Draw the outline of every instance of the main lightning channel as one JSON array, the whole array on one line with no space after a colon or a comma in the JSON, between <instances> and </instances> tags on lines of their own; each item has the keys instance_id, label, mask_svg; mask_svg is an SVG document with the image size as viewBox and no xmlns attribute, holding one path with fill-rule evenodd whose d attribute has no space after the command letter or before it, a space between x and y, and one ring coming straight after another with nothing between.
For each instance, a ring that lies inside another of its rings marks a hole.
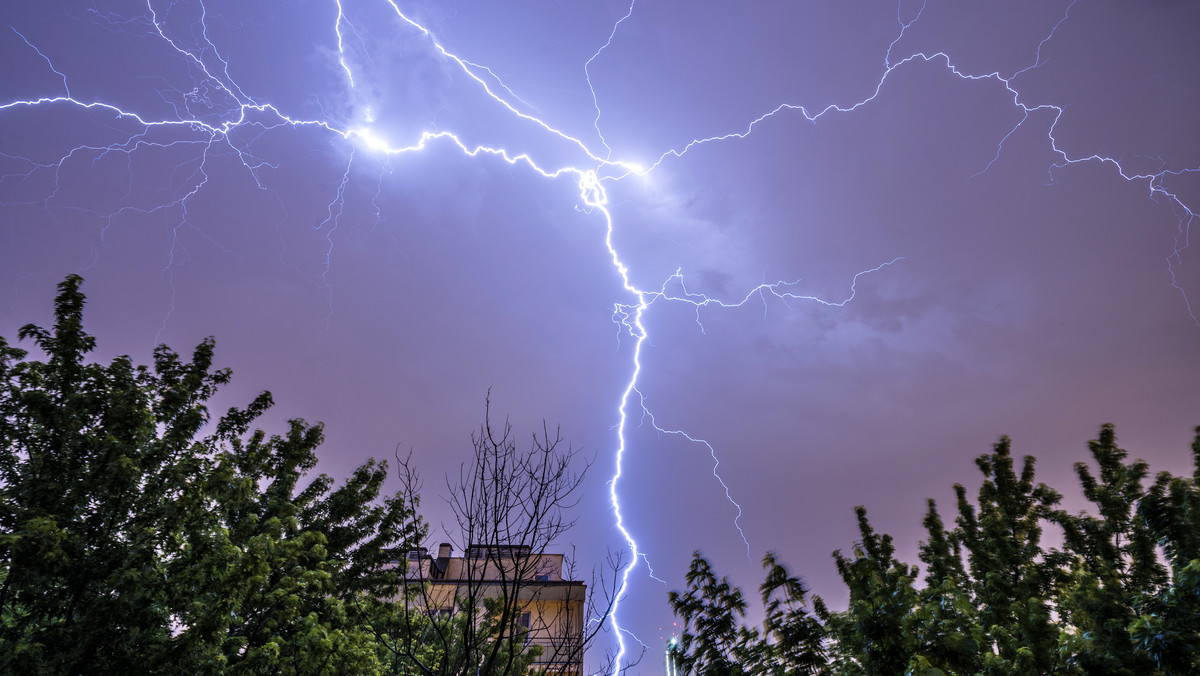
<instances>
[{"instance_id":1,"label":"main lightning channel","mask_svg":"<svg viewBox=\"0 0 1200 676\"><path fill-rule=\"evenodd\" d=\"M181 139L170 143L198 143L203 147L193 175L199 178L180 196L152 209L124 206L108 216L105 231L117 215L128 209L149 213L177 206L181 212L174 227L164 272L171 288L170 303L154 342L160 340L175 309L175 280L176 252L181 251L180 230L190 226L189 201L209 183L208 162L215 145L222 144L234 152L259 188L266 190L257 173L263 166L276 166L255 157L231 137L233 130L252 125L267 131L281 126L321 128L367 150L388 156L426 151L432 142L447 142L468 157L491 156L512 165L522 165L548 180L566 176L574 177L583 205L604 217L605 244L625 290L638 300L623 323L636 338L632 358L632 373L618 405L617 445L614 473L608 487L616 526L631 554L630 562L620 570L621 583L609 616L619 646L614 667L619 671L627 656L625 635L646 646L619 623L620 607L639 562L649 563L630 530L621 506L618 488L623 476L629 406L642 368L642 350L647 334L642 318L651 300L672 300L661 293L647 292L635 286L613 243L614 224L604 188L595 168L566 167L546 168L530 155L488 145L471 145L451 131L424 131L408 145L392 145L367 126L344 128L327 118L298 119L247 95L229 75L229 64L207 34L207 7L200 1L201 42L220 66L211 67L203 55L192 52L169 35L162 18L149 0L145 6L153 33L200 73L206 89L215 89L225 97L225 108L211 121L191 115L186 95L182 105L172 104L177 118L153 118L105 101L76 99L69 90L66 75L56 68L50 58L15 28L14 32L63 80L63 96L14 100L0 105L0 111L25 107L38 108L64 105L86 110L103 110L118 120L129 120L142 130L107 146L77 146L53 163L30 162L30 174L40 168L58 167L77 153L92 152L99 158L111 153L133 154L144 147L163 145L145 141L146 134L154 128L173 129L196 135L194 140ZM612 161L607 142L605 158L591 151L582 141L517 108L477 74L477 70L488 73L508 95L524 104L492 70L451 53L423 26L402 12L392 0L386 0L402 21L426 37L440 55L454 63L504 110L581 149L597 168L610 166L629 174L642 174L644 170L635 164ZM355 156L353 147L334 194L316 228L323 231L328 242L321 279L328 302L326 329L333 316L333 289L329 277L333 253L333 238L345 206L345 193ZM338 62L351 89L357 85L348 55L342 26L353 27L340 0L335 0L337 10L333 28L338 47ZM723 479L714 472L740 517L741 507L734 501ZM627 13L613 28L613 32L632 12L632 2ZM206 99L202 102L210 111L218 106ZM745 542L745 536L736 520L734 524Z\"/></svg>"}]
</instances>

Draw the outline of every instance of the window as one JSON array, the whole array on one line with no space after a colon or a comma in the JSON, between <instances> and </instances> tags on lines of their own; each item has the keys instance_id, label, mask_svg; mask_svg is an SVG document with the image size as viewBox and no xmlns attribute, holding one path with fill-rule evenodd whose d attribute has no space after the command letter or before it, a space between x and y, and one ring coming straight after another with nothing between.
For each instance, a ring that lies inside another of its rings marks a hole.
<instances>
[{"instance_id":1,"label":"window","mask_svg":"<svg viewBox=\"0 0 1200 676\"><path fill-rule=\"evenodd\" d=\"M523 642L527 647L531 642L532 638L530 630L531 624L531 612L524 612L520 615L519 622L520 630L518 633L518 637L523 638Z\"/></svg>"}]
</instances>

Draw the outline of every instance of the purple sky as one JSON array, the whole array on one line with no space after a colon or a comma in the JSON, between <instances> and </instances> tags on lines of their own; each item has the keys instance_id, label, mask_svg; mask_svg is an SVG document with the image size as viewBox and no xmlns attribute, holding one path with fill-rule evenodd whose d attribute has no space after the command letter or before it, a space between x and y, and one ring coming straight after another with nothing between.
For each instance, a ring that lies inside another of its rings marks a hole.
<instances>
[{"instance_id":1,"label":"purple sky","mask_svg":"<svg viewBox=\"0 0 1200 676\"><path fill-rule=\"evenodd\" d=\"M594 462L572 540L586 568L626 546L607 501L619 444L620 400L634 372L635 332L613 321L615 303L633 311L645 291L640 375L629 401L620 492L626 525L662 582L649 578L644 560L631 573L620 621L650 647L640 673L655 673L671 621L665 592L678 587L694 548L752 592L763 552L771 548L835 605L845 602L829 553L853 543L853 505L865 504L876 528L896 535L901 555L913 561L926 496L951 508L951 483L979 484L972 460L1005 433L1078 508L1071 469L1102 422L1114 422L1123 445L1157 470L1186 468L1192 426L1200 423L1200 261L1187 244L1192 209L1200 206L1199 4L1179 1L863 2L427 2L346 0L312 0L278 3L114 2L7 3L0 20L0 334L12 339L23 322L48 323L54 285L70 272L83 274L101 359L126 352L146 362L156 341L185 352L209 334L236 377L219 404L242 404L264 388L277 396L270 427L297 416L327 424L321 469L339 476L366 458L408 448L427 478L426 513L440 542L442 476L467 458L487 390L524 436L547 420ZM749 559L707 446L655 430L660 427L710 442L751 550ZM580 192L580 177L601 176L607 203ZM841 305L751 291L777 281L779 291ZM455 133L410 151L423 132ZM623 281L605 239L611 217L611 246L629 274ZM478 146L529 156L512 164ZM741 307L695 306L705 297Z\"/></svg>"}]
</instances>

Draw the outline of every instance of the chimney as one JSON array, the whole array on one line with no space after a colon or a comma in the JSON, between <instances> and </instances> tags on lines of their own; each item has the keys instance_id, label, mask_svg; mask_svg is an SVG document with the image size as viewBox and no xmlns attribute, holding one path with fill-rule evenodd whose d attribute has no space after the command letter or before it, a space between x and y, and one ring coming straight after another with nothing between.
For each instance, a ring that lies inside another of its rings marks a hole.
<instances>
[{"instance_id":1,"label":"chimney","mask_svg":"<svg viewBox=\"0 0 1200 676\"><path fill-rule=\"evenodd\" d=\"M452 557L452 547L450 543L442 543L439 545L438 556L439 559L444 559Z\"/></svg>"}]
</instances>

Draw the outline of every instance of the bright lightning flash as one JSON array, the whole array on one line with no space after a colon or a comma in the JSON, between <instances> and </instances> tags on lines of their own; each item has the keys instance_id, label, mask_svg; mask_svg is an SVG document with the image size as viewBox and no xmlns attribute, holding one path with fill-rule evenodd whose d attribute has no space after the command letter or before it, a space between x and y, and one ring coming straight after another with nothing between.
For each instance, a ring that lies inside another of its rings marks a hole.
<instances>
[{"instance_id":1,"label":"bright lightning flash","mask_svg":"<svg viewBox=\"0 0 1200 676\"><path fill-rule=\"evenodd\" d=\"M736 514L732 522L750 554L750 544L740 525L742 510L719 472L718 451L701 437L659 425L639 385L643 368L643 347L648 336L645 319L656 303L693 305L702 332L701 310L739 307L755 299L798 300L839 307L853 300L858 278L897 263L899 257L854 275L845 298L833 301L794 292L794 281L758 285L732 301L689 291L680 270L655 290L637 286L613 241L615 224L604 185L633 176L647 176L665 162L678 160L700 145L745 139L766 119L798 113L806 122L815 123L828 114L848 114L875 101L887 79L897 70L928 65L943 68L962 80L990 81L1007 91L1023 119L996 144L996 154L980 171L986 171L1004 149L1004 143L1035 111L1048 111L1054 118L1046 142L1058 158L1051 171L1082 163L1110 165L1123 180L1144 183L1151 198L1168 200L1179 216L1179 237L1167 262L1173 285L1183 296L1190 317L1197 320L1183 289L1174 278L1195 212L1163 184L1166 178L1192 169L1143 174L1126 171L1116 159L1102 155L1070 156L1059 145L1054 132L1065 109L1062 105L1026 103L1015 82L1020 75L1041 65L1041 50L1079 1L1074 0L1040 43L1031 65L1012 74L964 72L946 52L916 53L895 59L892 51L923 13L924 6L908 21L897 12L898 32L882 59L880 77L869 96L858 101L815 108L784 102L749 122L741 131L716 134L665 150L649 166L612 159L612 151L601 130L601 107L589 68L609 48L623 23L634 20L636 0L612 27L607 40L581 68L595 109L592 127L604 151L593 151L583 140L518 107L531 109L490 69L456 55L392 0L374 0L390 7L401 30L397 38L422 44L494 103L494 114L520 121L548 139L581 154L581 166L550 166L528 153L466 142L453 131L427 129L402 144L375 130L376 114L368 107L359 126L346 126L329 117L298 118L247 94L229 75L229 62L208 35L207 10L202 0L194 0L199 16L195 47L186 47L167 30L154 0L148 0L144 17L125 17L93 10L97 18L117 30L139 29L154 35L189 65L202 85L175 106L175 117L156 118L108 101L76 98L69 87L69 75L58 70L50 56L14 27L14 31L61 82L62 94L0 102L0 114L21 109L78 109L108 123L131 125L138 130L119 142L103 145L78 145L52 163L2 154L3 158L23 163L25 170L0 176L0 181L25 181L45 171L57 177L65 162L75 156L96 158L178 146L200 148L198 160L188 174L188 187L177 196L150 208L124 206L106 216L108 224L127 211L151 214L176 209L179 214L166 268L169 277L174 264L179 229L189 227L188 202L207 185L209 156L221 146L232 151L260 189L259 171L277 166L261 159L235 131L253 131L255 136L283 127L319 129L350 144L351 151L335 195L319 225L328 240L323 278L333 314L332 289L327 277L333 254L333 236L342 215L356 150L386 156L433 151L434 146L475 158L489 158L524 168L547 179L572 178L583 210L600 216L605 227L604 247L630 301L615 303L613 317L622 334L633 338L629 377L616 402L614 470L607 487L616 526L631 556L620 572L620 583L610 617L618 645L613 676L629 663L620 610L633 573L645 558L620 500L632 407L640 408L639 420L662 434L679 436L706 449L712 460L712 473ZM337 46L337 65L351 91L361 84L347 48L351 35L361 40L342 0L333 0L331 35ZM176 137L164 142L159 132Z\"/></svg>"}]
</instances>

